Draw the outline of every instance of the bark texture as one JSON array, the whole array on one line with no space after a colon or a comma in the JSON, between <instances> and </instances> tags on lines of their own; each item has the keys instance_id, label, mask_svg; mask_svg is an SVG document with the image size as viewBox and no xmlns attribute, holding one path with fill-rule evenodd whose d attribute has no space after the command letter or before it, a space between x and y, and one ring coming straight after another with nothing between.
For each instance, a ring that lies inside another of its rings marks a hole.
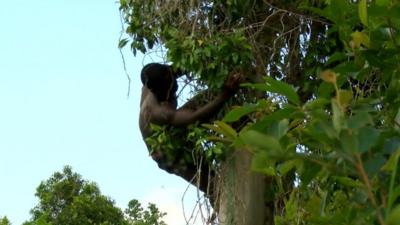
<instances>
[{"instance_id":1,"label":"bark texture","mask_svg":"<svg viewBox=\"0 0 400 225\"><path fill-rule=\"evenodd\" d=\"M218 190L219 188L219 220L221 225L262 225L266 224L264 200L265 180L263 175L251 171L251 161L252 155L247 151L239 149L224 163L222 170Z\"/></svg>"}]
</instances>

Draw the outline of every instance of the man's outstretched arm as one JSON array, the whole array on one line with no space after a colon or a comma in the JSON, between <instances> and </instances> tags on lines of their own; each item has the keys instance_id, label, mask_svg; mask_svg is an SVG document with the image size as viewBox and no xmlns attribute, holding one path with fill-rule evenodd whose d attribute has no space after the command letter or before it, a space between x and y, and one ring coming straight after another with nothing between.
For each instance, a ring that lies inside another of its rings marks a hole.
<instances>
[{"instance_id":1,"label":"man's outstretched arm","mask_svg":"<svg viewBox=\"0 0 400 225\"><path fill-rule=\"evenodd\" d=\"M206 120L212 116L217 110L221 108L225 101L229 99L234 94L238 87L241 81L241 76L238 74L234 74L229 77L225 83L225 85L221 93L218 95L211 101L201 107L197 109L190 109L183 107L176 110L167 105L159 104L151 111L151 122L157 124L168 124L174 126L184 126L195 122L199 120Z\"/></svg>"}]
</instances>

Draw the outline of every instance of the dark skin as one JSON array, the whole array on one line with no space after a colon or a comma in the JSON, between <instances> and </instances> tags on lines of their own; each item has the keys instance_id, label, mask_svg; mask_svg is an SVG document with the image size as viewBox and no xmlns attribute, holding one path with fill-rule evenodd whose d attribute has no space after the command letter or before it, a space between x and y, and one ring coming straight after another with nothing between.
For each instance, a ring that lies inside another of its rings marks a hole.
<instances>
[{"instance_id":1,"label":"dark skin","mask_svg":"<svg viewBox=\"0 0 400 225\"><path fill-rule=\"evenodd\" d=\"M144 141L153 134L149 124L166 125L184 130L188 125L198 121L204 122L209 120L235 92L238 88L242 77L238 74L233 74L228 77L221 92L211 101L204 105L195 109L191 107L196 100L196 96L189 100L184 106L177 108L177 99L176 95L177 87L176 79L183 74L178 71L174 71L170 66L161 64L152 63L145 66L142 70L141 74L143 86L140 107L139 125ZM193 162L180 166L175 164L182 161L183 154L190 154L190 150L193 143L183 143L187 146L174 146L174 150L175 162L165 162L167 158L163 153L162 149L158 150L149 149L152 157L158 164L160 168L170 173L176 174L193 184L199 184L200 190L207 192L209 168L206 162L201 165L197 165ZM198 169L201 169L200 181L193 180L197 173ZM173 138L181 139L185 137L180 136Z\"/></svg>"}]
</instances>

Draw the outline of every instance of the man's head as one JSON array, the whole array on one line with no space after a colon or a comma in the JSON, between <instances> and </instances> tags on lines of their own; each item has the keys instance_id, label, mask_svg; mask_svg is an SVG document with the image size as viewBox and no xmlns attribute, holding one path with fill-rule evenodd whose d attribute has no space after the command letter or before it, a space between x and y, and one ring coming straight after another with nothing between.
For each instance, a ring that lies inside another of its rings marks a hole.
<instances>
[{"instance_id":1,"label":"man's head","mask_svg":"<svg viewBox=\"0 0 400 225\"><path fill-rule=\"evenodd\" d=\"M177 76L172 70L171 66L157 63L150 63L143 67L141 74L141 78L142 84L148 88L154 93L156 97L159 102L168 101L175 101L176 99L175 94L178 88L178 85L176 80Z\"/></svg>"}]
</instances>

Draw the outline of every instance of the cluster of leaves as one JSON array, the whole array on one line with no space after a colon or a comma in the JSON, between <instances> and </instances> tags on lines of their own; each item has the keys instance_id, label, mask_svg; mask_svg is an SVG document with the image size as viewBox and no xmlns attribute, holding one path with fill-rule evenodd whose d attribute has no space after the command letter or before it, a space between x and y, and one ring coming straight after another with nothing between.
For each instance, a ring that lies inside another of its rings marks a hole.
<instances>
[{"instance_id":1,"label":"cluster of leaves","mask_svg":"<svg viewBox=\"0 0 400 225\"><path fill-rule=\"evenodd\" d=\"M185 167L188 165L198 164L200 160L207 160L210 162L217 159L223 159L225 155L223 149L223 144L219 142L211 142L214 141L221 141L221 139L209 138L210 132L209 128L202 127L197 123L195 123L183 128L178 128L166 125L162 126L151 124L152 135L145 140L151 155L154 153L159 156L163 156L167 167ZM178 154L177 151L178 147L180 149Z\"/></svg>"},{"instance_id":2,"label":"cluster of leaves","mask_svg":"<svg viewBox=\"0 0 400 225\"><path fill-rule=\"evenodd\" d=\"M326 67L330 68L320 73L320 78L324 81L311 99L302 105L294 88L286 83L268 77L264 83L246 85L252 88L281 96L273 99L276 106L274 112L265 114L238 132L225 123L235 121L244 116L263 110L262 102L238 108L226 115L224 122L217 123L211 128L221 134L236 147L243 147L254 153L252 166L254 170L274 177L276 181L275 200L284 202L282 213L275 215L275 224L400 224L400 180L398 163L400 155L400 45L400 4L390 1L359 1L357 4L345 1L330 1L323 9L309 8L330 21L328 32L338 32L340 39L345 46L341 51L337 51L328 56ZM295 174L294 185L287 190L281 185L285 177Z\"/></svg>"},{"instance_id":3,"label":"cluster of leaves","mask_svg":"<svg viewBox=\"0 0 400 225\"><path fill-rule=\"evenodd\" d=\"M173 62L174 66L185 71L190 71L201 80L201 82L211 88L218 88L222 86L224 80L228 74L234 70L241 70L249 65L252 57L250 44L246 40L243 29L236 29L232 28L224 33L211 31L211 27L215 16L215 9L211 6L215 3L196 1L189 2L177 1L163 2L155 0L146 1L126 0L120 0L120 7L124 20L127 24L126 32L132 39L125 38L120 40L119 47L122 48L130 42L130 46L134 54L138 51L144 53L161 45L168 49L166 56L167 61ZM191 16L190 11L196 9L192 4L201 5L198 12L193 12ZM197 21L202 21L198 23L199 27L190 25ZM209 32L213 35L204 35L204 32ZM196 27L196 31L191 29ZM178 22L179 26L175 26Z\"/></svg>"},{"instance_id":4,"label":"cluster of leaves","mask_svg":"<svg viewBox=\"0 0 400 225\"><path fill-rule=\"evenodd\" d=\"M211 138L221 144L229 144L237 148L244 148L253 153L253 169L274 178L274 182L269 190L276 207L275 224L399 224L400 206L400 179L398 163L400 154L400 4L395 0L315 0L279 1L199 1L169 1L162 6L163 1L121 0L121 10L128 26L127 33L133 38L131 48L144 52L154 47L154 43L162 44L168 49L167 59L182 68L193 72L210 87L217 86L230 71L241 70L249 80L266 76L262 82L246 84L245 104L228 113L223 120L204 127L218 134ZM246 125L236 126L246 120ZM210 134L204 131L200 136ZM129 40L122 40L125 45Z\"/></svg>"},{"instance_id":5,"label":"cluster of leaves","mask_svg":"<svg viewBox=\"0 0 400 225\"><path fill-rule=\"evenodd\" d=\"M178 67L192 72L197 75L211 88L218 88L222 86L225 78L233 71L241 70L246 65L250 64L251 52L251 46L247 44L246 40L242 32L239 30L228 35L214 35L210 38L187 36L183 38L181 33L177 30L170 29L168 37L168 41L165 42L165 45L168 49L172 49L168 52L168 59L173 62Z\"/></svg>"},{"instance_id":6,"label":"cluster of leaves","mask_svg":"<svg viewBox=\"0 0 400 225\"><path fill-rule=\"evenodd\" d=\"M159 126L151 123L152 135L145 140L149 150L150 150L150 154L154 154L161 158L166 167L174 167L178 169L187 167L185 165L193 165L194 161L193 156L195 155L197 147L197 143L188 136L187 130L191 128L182 128L174 129L173 127L165 125L163 126ZM179 152L175 150L179 148Z\"/></svg>"},{"instance_id":7,"label":"cluster of leaves","mask_svg":"<svg viewBox=\"0 0 400 225\"><path fill-rule=\"evenodd\" d=\"M114 203L111 199L101 194L99 189L96 184L82 179L80 175L73 172L71 168L67 166L60 172L56 172L47 180L42 182L37 189L36 195L39 199L38 205L31 210L32 218L23 225L80 225L84 224L91 225L165 225L161 218L166 214L159 211L155 205L150 204L147 209L143 209L137 200L131 200L124 214ZM0 223L5 225L9 224L7 218L3 218Z\"/></svg>"},{"instance_id":8,"label":"cluster of leaves","mask_svg":"<svg viewBox=\"0 0 400 225\"><path fill-rule=\"evenodd\" d=\"M127 216L127 220L129 225L165 225L167 224L160 219L166 215L166 213L160 212L158 208L154 204L150 203L147 207L147 209L143 209L143 208L140 203L140 202L134 199L135 200L131 200L128 204L128 208L124 211Z\"/></svg>"}]
</instances>

